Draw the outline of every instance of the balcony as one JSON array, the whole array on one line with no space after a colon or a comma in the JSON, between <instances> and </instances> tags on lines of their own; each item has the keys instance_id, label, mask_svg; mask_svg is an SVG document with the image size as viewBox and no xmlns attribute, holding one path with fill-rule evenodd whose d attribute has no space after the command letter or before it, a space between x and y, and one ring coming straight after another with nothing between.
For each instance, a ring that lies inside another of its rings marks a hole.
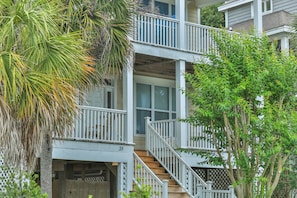
<instances>
[{"instance_id":1,"label":"balcony","mask_svg":"<svg viewBox=\"0 0 297 198\"><path fill-rule=\"evenodd\" d=\"M134 17L134 22L133 29L131 34L133 42L172 49L193 53L200 54L202 55L211 51L214 47L214 43L211 37L211 31L219 31L220 29L215 28L207 26L186 22L181 25L180 21L176 19L161 16L148 13L140 13ZM184 47L180 46L183 42ZM180 31L181 28L184 31Z\"/></svg>"},{"instance_id":2,"label":"balcony","mask_svg":"<svg viewBox=\"0 0 297 198\"><path fill-rule=\"evenodd\" d=\"M66 134L58 139L69 140L83 141L96 142L107 143L128 144L127 138L126 121L126 111L120 110L102 108L87 106L79 106L79 113L74 123L73 129L69 132L65 133Z\"/></svg>"},{"instance_id":3,"label":"balcony","mask_svg":"<svg viewBox=\"0 0 297 198\"><path fill-rule=\"evenodd\" d=\"M273 30L277 30L279 28L290 26L293 24L294 20L294 16L291 14L285 11L277 11L279 12L274 12L263 16L263 30L267 33L268 33ZM249 32L253 27L253 19L249 19L249 20L239 23L232 25L233 30L238 31L245 32Z\"/></svg>"}]
</instances>

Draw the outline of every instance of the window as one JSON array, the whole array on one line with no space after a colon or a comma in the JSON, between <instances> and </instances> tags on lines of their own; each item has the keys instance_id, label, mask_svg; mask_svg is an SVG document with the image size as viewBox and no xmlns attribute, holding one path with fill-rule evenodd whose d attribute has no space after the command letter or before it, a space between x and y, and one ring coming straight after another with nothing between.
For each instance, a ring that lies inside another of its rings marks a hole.
<instances>
[{"instance_id":1,"label":"window","mask_svg":"<svg viewBox=\"0 0 297 198\"><path fill-rule=\"evenodd\" d=\"M172 16L170 17L175 18L175 6L174 4L170 4L166 2L156 1L152 2L152 0L141 0L140 3L140 7L147 10L148 12L149 10L152 11L153 9L153 13L158 14L165 16Z\"/></svg>"},{"instance_id":2,"label":"window","mask_svg":"<svg viewBox=\"0 0 297 198\"><path fill-rule=\"evenodd\" d=\"M157 13L165 16L169 16L173 18L175 18L175 5L162 2L158 1L155 1L155 9L157 12Z\"/></svg>"},{"instance_id":3,"label":"window","mask_svg":"<svg viewBox=\"0 0 297 198\"><path fill-rule=\"evenodd\" d=\"M140 83L136 83L136 134L145 134L145 122L144 117L151 117L152 121L158 120L162 120L175 119L176 117L176 100L175 95L176 91L174 87L165 86L159 85L155 85Z\"/></svg>"},{"instance_id":4,"label":"window","mask_svg":"<svg viewBox=\"0 0 297 198\"><path fill-rule=\"evenodd\" d=\"M262 12L263 14L267 14L272 12L272 0L262 0ZM254 10L253 3L251 3L251 17L254 17Z\"/></svg>"},{"instance_id":5,"label":"window","mask_svg":"<svg viewBox=\"0 0 297 198\"><path fill-rule=\"evenodd\" d=\"M272 10L272 0L262 0L262 12L265 13L273 11Z\"/></svg>"},{"instance_id":6,"label":"window","mask_svg":"<svg viewBox=\"0 0 297 198\"><path fill-rule=\"evenodd\" d=\"M106 79L103 85L99 85L95 87L92 88L84 93L83 92L84 98L84 99L79 101L79 104L82 105L97 107L110 108L114 108L114 83L112 80Z\"/></svg>"}]
</instances>

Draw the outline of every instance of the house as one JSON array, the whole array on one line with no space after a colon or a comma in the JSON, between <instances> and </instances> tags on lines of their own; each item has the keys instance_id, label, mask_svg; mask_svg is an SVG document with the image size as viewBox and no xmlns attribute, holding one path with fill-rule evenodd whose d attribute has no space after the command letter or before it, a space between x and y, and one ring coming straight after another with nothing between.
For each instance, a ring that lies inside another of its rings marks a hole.
<instances>
[{"instance_id":1,"label":"house","mask_svg":"<svg viewBox=\"0 0 297 198\"><path fill-rule=\"evenodd\" d=\"M64 138L55 138L53 144L53 198L81 198L91 194L95 197L112 198L121 197L120 192L128 192L133 190L133 184L149 184L156 193L154 197L199 197L211 191L225 197L233 197L234 193L227 176L223 169L205 164L197 164L203 160L189 154L175 152L175 148L205 149L209 150L214 149L212 145L202 141L193 141L192 137L203 134L203 128L193 127L185 123L175 122L176 118L186 118L190 104L186 97L180 90L186 88L184 72L192 70L192 63L200 61L208 51L212 49L213 45L209 32L212 28L200 24L200 8L217 3L223 3L223 0L141 0L142 8L135 17L130 37L134 47L134 53L128 59L128 64L121 75L116 78L106 79L104 86L95 88L86 94L86 102L80 102L80 113L75 121L73 131L66 134ZM297 3L290 2L290 6L284 7L284 3L289 1L263 0L263 9L268 12L263 17L264 30L270 35L281 40L281 48L287 48L290 30L287 19L296 7ZM256 0L234 0L226 2L218 9L226 13L226 27L231 27L235 30L248 30L253 22L253 16L257 16L258 30L262 21L259 12L251 11L262 6L262 2L258 3L258 7L251 4ZM269 23L268 15L280 20ZM158 167L164 166L165 170Z\"/></svg>"},{"instance_id":2,"label":"house","mask_svg":"<svg viewBox=\"0 0 297 198\"><path fill-rule=\"evenodd\" d=\"M171 149L176 147L209 149L210 145L205 145L192 141L186 129L186 124L172 121L177 118L185 118L188 112L188 101L180 89L185 87L185 81L183 73L192 69L192 63L204 58L204 53L212 48L212 43L209 34L211 27L199 25L200 18L199 13L201 7L221 2L223 0L165 0L156 1L148 0L142 0L140 12L136 15L131 32L131 38L134 48L134 54L129 58L129 63L121 76L116 79L107 79L104 87L95 88L86 95L87 102L80 106L80 115L75 124L73 133L61 140L57 139L54 141L53 156L53 197L85 197L90 193L97 197L120 197L119 192L128 192L132 190L132 182L151 172L144 170L134 170L134 168L143 166L134 150L146 150L154 145L148 145L148 138L155 144L159 140L153 140L155 133L151 132L151 137L145 136L147 126L144 117L150 117L151 124L163 136L166 141L172 145ZM177 165L168 164L174 171L176 183L189 183L183 187L194 195L198 194L197 189L191 189L193 185L206 189L206 181L213 180L219 181L222 170L215 169L211 167L214 171L208 171L205 166L199 168L197 160L188 154L182 154L172 153L164 146L164 142L159 142L158 148L169 155L176 163L183 164L185 173L181 173ZM228 188L230 181L220 181L221 189L229 192ZM155 183L153 191L163 192ZM168 186L171 186L170 176L163 176L168 180ZM197 173L190 167L197 167ZM198 130L191 133L199 133ZM216 188L215 183L212 188Z\"/></svg>"},{"instance_id":3,"label":"house","mask_svg":"<svg viewBox=\"0 0 297 198\"><path fill-rule=\"evenodd\" d=\"M245 32L251 31L254 28L256 28L270 37L277 42L280 49L288 49L290 44L290 39L292 31L293 31L291 26L294 21L294 16L297 12L297 1L283 0L282 1L276 0L231 0L226 2L217 9L225 13L226 24L224 25L234 31ZM257 8L261 6L261 9L257 9ZM255 18L255 24L253 23Z\"/></svg>"}]
</instances>

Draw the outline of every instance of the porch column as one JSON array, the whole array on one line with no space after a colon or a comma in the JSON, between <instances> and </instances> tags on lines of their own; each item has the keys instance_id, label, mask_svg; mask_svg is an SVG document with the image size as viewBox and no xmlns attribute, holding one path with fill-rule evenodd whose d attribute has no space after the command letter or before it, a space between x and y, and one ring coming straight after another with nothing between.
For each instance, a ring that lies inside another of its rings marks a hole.
<instances>
[{"instance_id":1,"label":"porch column","mask_svg":"<svg viewBox=\"0 0 297 198\"><path fill-rule=\"evenodd\" d=\"M128 59L127 65L124 69L123 74L123 109L127 111L126 120L127 140L128 143L133 143L134 124L133 123L133 60L134 56L132 53Z\"/></svg>"},{"instance_id":2,"label":"porch column","mask_svg":"<svg viewBox=\"0 0 297 198\"><path fill-rule=\"evenodd\" d=\"M121 192L128 193L133 190L133 177L134 171L133 154L131 154L131 158L130 156L127 162L121 162L118 164L117 171L117 190L118 198L122 198L123 196L120 194Z\"/></svg>"},{"instance_id":3,"label":"porch column","mask_svg":"<svg viewBox=\"0 0 297 198\"><path fill-rule=\"evenodd\" d=\"M176 17L179 21L178 35L177 40L178 38L178 47L181 49L185 49L186 46L185 45L186 41L185 43L186 36L185 38L185 9L186 11L185 4L185 0L175 0L176 13Z\"/></svg>"},{"instance_id":4,"label":"porch column","mask_svg":"<svg viewBox=\"0 0 297 198\"><path fill-rule=\"evenodd\" d=\"M132 190L132 189L128 189L128 183L127 185L128 179L128 168L127 163L122 162L118 164L117 177L117 186L118 190L117 195L118 198L122 198L123 196L122 197L121 193L129 193L130 190Z\"/></svg>"},{"instance_id":5,"label":"porch column","mask_svg":"<svg viewBox=\"0 0 297 198\"><path fill-rule=\"evenodd\" d=\"M281 40L281 50L284 52L288 52L289 50L289 37L285 36L286 37L282 37Z\"/></svg>"},{"instance_id":6,"label":"porch column","mask_svg":"<svg viewBox=\"0 0 297 198\"><path fill-rule=\"evenodd\" d=\"M176 74L176 115L177 119L182 118L186 118L186 107L187 109L186 102L186 95L181 92L181 90L185 90L186 89L185 76L184 77L185 71L185 60L179 60L177 61L176 62L176 70L175 68ZM182 122L177 122L176 129L176 140L179 147L185 147L187 142L187 133L186 124Z\"/></svg>"},{"instance_id":7,"label":"porch column","mask_svg":"<svg viewBox=\"0 0 297 198\"><path fill-rule=\"evenodd\" d=\"M201 8L197 8L197 24L201 24Z\"/></svg>"},{"instance_id":8,"label":"porch column","mask_svg":"<svg viewBox=\"0 0 297 198\"><path fill-rule=\"evenodd\" d=\"M262 12L262 0L254 0L253 4L254 10L254 26L256 30L258 35L262 34L263 30Z\"/></svg>"}]
</instances>

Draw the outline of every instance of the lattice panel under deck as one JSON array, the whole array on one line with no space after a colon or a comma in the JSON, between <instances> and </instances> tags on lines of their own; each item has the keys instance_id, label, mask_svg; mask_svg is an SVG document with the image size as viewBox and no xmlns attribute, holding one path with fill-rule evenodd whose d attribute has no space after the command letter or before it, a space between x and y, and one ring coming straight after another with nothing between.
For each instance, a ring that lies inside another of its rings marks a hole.
<instances>
[{"instance_id":1,"label":"lattice panel under deck","mask_svg":"<svg viewBox=\"0 0 297 198\"><path fill-rule=\"evenodd\" d=\"M214 169L215 168L210 169L200 168L193 168L198 175L205 181L211 181L213 182L212 187L214 189L224 190L228 190L228 188L231 184L231 182L228 176L226 171L223 169L218 169L220 168Z\"/></svg>"},{"instance_id":2,"label":"lattice panel under deck","mask_svg":"<svg viewBox=\"0 0 297 198\"><path fill-rule=\"evenodd\" d=\"M10 168L6 167L3 159L3 153L4 152L0 151L0 191L4 191L5 190L4 187L6 183L10 178L11 172L12 172Z\"/></svg>"}]
</instances>

